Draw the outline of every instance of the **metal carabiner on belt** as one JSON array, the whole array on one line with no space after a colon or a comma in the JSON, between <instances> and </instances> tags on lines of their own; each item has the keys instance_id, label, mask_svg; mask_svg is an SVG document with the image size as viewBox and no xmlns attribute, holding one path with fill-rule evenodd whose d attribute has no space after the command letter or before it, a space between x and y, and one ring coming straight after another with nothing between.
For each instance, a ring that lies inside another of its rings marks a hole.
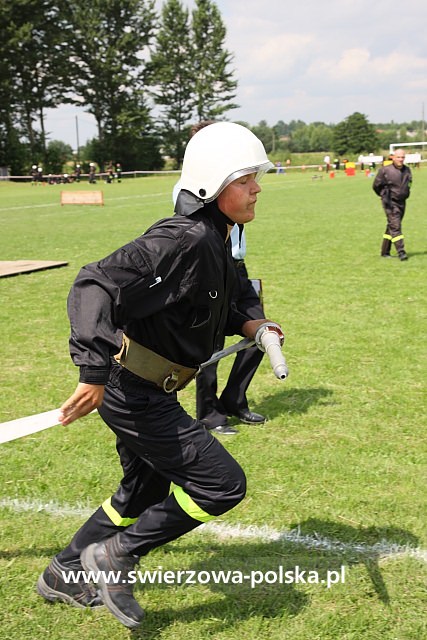
<instances>
[{"instance_id":1,"label":"metal carabiner on belt","mask_svg":"<svg viewBox=\"0 0 427 640\"><path fill-rule=\"evenodd\" d=\"M178 372L174 371L172 371L163 381L163 390L167 393L171 393L177 389L179 380L178 379Z\"/></svg>"}]
</instances>

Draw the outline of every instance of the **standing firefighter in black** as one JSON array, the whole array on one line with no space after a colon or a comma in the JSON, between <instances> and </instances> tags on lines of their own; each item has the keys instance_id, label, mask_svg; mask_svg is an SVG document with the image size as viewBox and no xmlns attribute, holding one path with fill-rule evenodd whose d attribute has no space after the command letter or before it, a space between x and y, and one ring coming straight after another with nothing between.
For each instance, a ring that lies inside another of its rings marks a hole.
<instances>
[{"instance_id":1,"label":"standing firefighter in black","mask_svg":"<svg viewBox=\"0 0 427 640\"><path fill-rule=\"evenodd\" d=\"M272 166L260 141L245 126L218 122L199 132L187 145L176 207L178 215L158 221L140 237L99 262L82 268L71 290L68 305L71 327L70 347L73 360L80 369L80 381L73 395L62 405L60 420L64 426L98 407L101 417L115 434L124 476L115 494L103 503L39 577L38 592L49 601L60 600L78 606L96 606L104 603L116 618L129 628L139 626L144 613L132 593L134 579L128 577L141 556L235 507L245 496L245 477L242 469L214 436L180 406L176 392L194 377L199 364L209 359L220 336L237 334L253 337L264 320L252 320L230 304L234 270L226 243L232 226L253 220L261 175ZM98 595L90 584L69 582L70 571L82 571L115 572L121 579L110 584L99 576Z\"/></svg>"},{"instance_id":2,"label":"standing firefighter in black","mask_svg":"<svg viewBox=\"0 0 427 640\"><path fill-rule=\"evenodd\" d=\"M373 185L374 192L381 197L382 203L387 219L387 224L381 248L381 257L390 257L390 249L394 244L400 260L407 260L408 257L405 251L404 244L404 238L401 227L405 211L406 201L410 194L410 188L412 180L411 170L404 164L405 156L405 152L401 149L397 149L393 155L392 164L382 167L375 178Z\"/></svg>"}]
</instances>

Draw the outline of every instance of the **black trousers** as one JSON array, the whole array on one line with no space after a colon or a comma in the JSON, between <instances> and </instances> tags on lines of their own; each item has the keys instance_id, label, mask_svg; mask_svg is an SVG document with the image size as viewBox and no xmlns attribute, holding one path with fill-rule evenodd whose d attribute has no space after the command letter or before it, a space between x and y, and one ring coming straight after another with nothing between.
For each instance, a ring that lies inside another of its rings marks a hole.
<instances>
[{"instance_id":1,"label":"black trousers","mask_svg":"<svg viewBox=\"0 0 427 640\"><path fill-rule=\"evenodd\" d=\"M88 545L120 532L120 542L129 553L139 556L145 555L152 549L177 538L205 522L230 510L244 498L246 486L243 470L217 439L212 436L201 423L189 416L179 403L175 394L167 394L115 364L105 391L104 403L99 410L100 415L117 436L117 449L123 469L123 477L115 494L104 502L75 535L69 545L58 556L58 561L71 566L78 565L81 551Z\"/></svg>"},{"instance_id":2,"label":"black trousers","mask_svg":"<svg viewBox=\"0 0 427 640\"><path fill-rule=\"evenodd\" d=\"M248 409L248 404L246 393L264 354L255 346L237 353L226 384L219 398L217 394L218 389L217 380L217 363L206 368L199 373L196 379L196 396L197 418L210 428L214 428L225 423L228 413L237 413L242 410ZM240 312L247 314L251 319L264 319L264 311L260 300L250 280L244 264L242 260L236 268L237 284L232 298ZM216 345L216 349L222 349L224 342L224 337L220 344Z\"/></svg>"},{"instance_id":3,"label":"black trousers","mask_svg":"<svg viewBox=\"0 0 427 640\"><path fill-rule=\"evenodd\" d=\"M402 222L405 212L405 202L390 202L383 202L383 207L386 215L387 221L386 229L383 238L382 253L389 253L391 245L395 246L397 252L404 251L404 237L402 233ZM386 243L388 247L388 251L383 250Z\"/></svg>"}]
</instances>

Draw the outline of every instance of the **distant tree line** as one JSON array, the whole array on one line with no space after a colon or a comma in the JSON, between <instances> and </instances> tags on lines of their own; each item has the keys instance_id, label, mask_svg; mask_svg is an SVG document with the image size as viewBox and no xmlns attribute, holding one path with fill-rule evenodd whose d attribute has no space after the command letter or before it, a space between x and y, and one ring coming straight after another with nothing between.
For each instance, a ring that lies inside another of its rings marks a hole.
<instances>
[{"instance_id":1,"label":"distant tree line","mask_svg":"<svg viewBox=\"0 0 427 640\"><path fill-rule=\"evenodd\" d=\"M356 111L338 124L328 124L321 122L315 122L308 124L301 120L293 120L287 123L281 120L270 128L266 121L261 121L258 125L250 128L262 139L268 153L277 157L285 154L319 152L332 152L336 155L353 157L362 153L379 152L387 150L391 143L400 142L423 141L423 123L419 121L397 124L393 122L389 123L370 124L366 116Z\"/></svg>"},{"instance_id":2,"label":"distant tree line","mask_svg":"<svg viewBox=\"0 0 427 640\"><path fill-rule=\"evenodd\" d=\"M79 105L95 117L98 135L81 149L78 160L94 160L102 169L109 160L121 162L123 169L161 169L168 157L170 166L180 167L191 124L204 119L230 119L229 112L238 105L234 103L237 85L232 66L233 56L225 47L226 29L217 6L212 0L197 0L191 13L179 0L165 0L159 15L152 0L77 0L59 3L53 0L0 0L0 166L8 166L13 174L27 174L32 163L42 163L45 171L60 172L65 162L73 158L72 148L59 140L50 140L45 126L46 110L65 104ZM264 121L250 127L263 141L268 153L330 151L340 155L376 151L399 139L403 141L410 128L421 128L421 123L378 125L371 125L363 114L355 113L336 125L315 122L307 124L302 121L280 122L271 127Z\"/></svg>"}]
</instances>

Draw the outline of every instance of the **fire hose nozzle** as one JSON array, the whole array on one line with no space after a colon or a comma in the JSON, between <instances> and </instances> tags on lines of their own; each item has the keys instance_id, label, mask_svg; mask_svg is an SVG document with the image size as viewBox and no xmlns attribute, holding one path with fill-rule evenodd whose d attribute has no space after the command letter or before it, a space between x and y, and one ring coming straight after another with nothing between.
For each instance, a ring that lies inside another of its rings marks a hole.
<instances>
[{"instance_id":1,"label":"fire hose nozzle","mask_svg":"<svg viewBox=\"0 0 427 640\"><path fill-rule=\"evenodd\" d=\"M261 351L266 352L269 357L271 366L275 375L279 379L283 380L288 377L289 373L284 356L281 350L281 347L284 341L284 337L280 326L275 323L263 323L258 329L255 336L255 342L257 346Z\"/></svg>"}]
</instances>

